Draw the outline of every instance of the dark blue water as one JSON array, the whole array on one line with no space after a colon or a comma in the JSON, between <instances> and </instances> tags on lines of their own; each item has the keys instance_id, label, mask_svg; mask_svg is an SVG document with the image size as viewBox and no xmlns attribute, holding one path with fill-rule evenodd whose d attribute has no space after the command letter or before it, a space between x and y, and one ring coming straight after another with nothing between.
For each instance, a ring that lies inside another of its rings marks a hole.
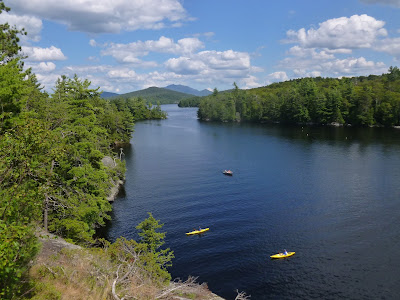
<instances>
[{"instance_id":1,"label":"dark blue water","mask_svg":"<svg viewBox=\"0 0 400 300\"><path fill-rule=\"evenodd\" d=\"M148 211L165 224L163 228L167 233L166 245L174 251L176 257L170 270L174 278L185 278L189 275L199 276L199 282L206 282L212 291L227 299L234 299L236 289L251 295L251 299L400 299L400 130L371 128L360 129L344 128L295 128L279 126L207 123L198 122L195 109L167 105L162 108L168 112L169 120L140 122L136 124L131 146L125 149L127 169L125 189L114 203L113 221L106 235L112 241L118 237L137 238L135 226L147 217ZM284 249L297 252L293 257L283 260L272 260L268 257ZM210 227L210 231L202 236L186 236L185 232L199 226ZM231 169L234 173L233 177L222 175L223 169Z\"/></svg>"}]
</instances>

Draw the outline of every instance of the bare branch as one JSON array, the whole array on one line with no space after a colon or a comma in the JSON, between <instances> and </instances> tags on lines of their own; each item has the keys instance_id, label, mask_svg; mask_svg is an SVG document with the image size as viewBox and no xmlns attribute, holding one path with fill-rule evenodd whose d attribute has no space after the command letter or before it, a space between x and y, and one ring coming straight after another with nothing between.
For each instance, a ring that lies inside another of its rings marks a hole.
<instances>
[{"instance_id":1,"label":"bare branch","mask_svg":"<svg viewBox=\"0 0 400 300\"><path fill-rule=\"evenodd\" d=\"M238 293L235 299L236 300L246 300L250 298L251 297L250 295L246 295L246 293L242 291L243 292L239 292L238 290L235 291Z\"/></svg>"}]
</instances>

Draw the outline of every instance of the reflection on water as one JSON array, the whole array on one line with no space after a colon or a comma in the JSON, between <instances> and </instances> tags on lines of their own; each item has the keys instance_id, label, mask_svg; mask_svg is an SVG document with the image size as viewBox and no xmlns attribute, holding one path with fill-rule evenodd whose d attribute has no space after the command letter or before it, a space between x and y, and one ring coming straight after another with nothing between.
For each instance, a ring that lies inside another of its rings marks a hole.
<instances>
[{"instance_id":1,"label":"reflection on water","mask_svg":"<svg viewBox=\"0 0 400 300\"><path fill-rule=\"evenodd\" d=\"M395 129L369 128L291 127L278 125L226 124L199 122L196 118L196 109L189 108L181 109L174 105L167 105L169 120L138 122L136 126L131 146L124 150L128 169L125 190L114 203L113 219L105 234L111 241L122 235L128 238L137 238L136 225L144 219L149 211L165 224L163 229L167 232L166 246L174 250L176 257L170 270L174 277L199 276L199 281L207 282L212 291L228 299L234 299L236 289L245 291L256 299L396 299L400 292L398 283L400 258L386 253L400 253L400 131ZM270 255L284 249L297 252L289 259L274 261L269 259ZM211 228L203 237L187 237L185 233L198 226ZM222 174L223 169L232 169L234 174L231 178Z\"/></svg>"}]
</instances>

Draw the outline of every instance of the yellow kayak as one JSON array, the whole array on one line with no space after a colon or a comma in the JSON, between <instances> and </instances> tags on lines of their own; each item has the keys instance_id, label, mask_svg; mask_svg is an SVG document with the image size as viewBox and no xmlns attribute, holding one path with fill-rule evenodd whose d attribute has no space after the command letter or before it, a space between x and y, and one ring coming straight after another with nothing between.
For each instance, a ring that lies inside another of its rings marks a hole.
<instances>
[{"instance_id":1,"label":"yellow kayak","mask_svg":"<svg viewBox=\"0 0 400 300\"><path fill-rule=\"evenodd\" d=\"M203 228L205 229L196 230L186 233L186 235L191 235L200 234L205 232L209 230L209 228Z\"/></svg>"},{"instance_id":2,"label":"yellow kayak","mask_svg":"<svg viewBox=\"0 0 400 300\"><path fill-rule=\"evenodd\" d=\"M276 255L272 255L269 257L276 259L282 258L289 257L295 254L295 252L287 252L287 254L282 253L274 254Z\"/></svg>"}]
</instances>

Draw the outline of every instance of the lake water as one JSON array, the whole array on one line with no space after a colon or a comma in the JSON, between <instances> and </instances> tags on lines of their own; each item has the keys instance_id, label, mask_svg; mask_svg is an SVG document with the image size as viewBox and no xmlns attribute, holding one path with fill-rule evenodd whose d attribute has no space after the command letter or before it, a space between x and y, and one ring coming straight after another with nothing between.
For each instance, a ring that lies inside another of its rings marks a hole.
<instances>
[{"instance_id":1,"label":"lake water","mask_svg":"<svg viewBox=\"0 0 400 300\"><path fill-rule=\"evenodd\" d=\"M254 299L400 299L400 130L372 128L310 128L201 122L196 119L196 108L179 108L175 105L166 105L162 108L170 115L167 120L138 122L130 146L125 149L127 169L125 186L113 205L113 219L106 232L106 237L113 241L118 237L137 238L136 225L146 218L149 211L164 224L163 230L167 232L166 245L172 249L176 257L170 270L174 278L185 278L189 275L198 276L198 281L207 283L212 291L227 299L235 299L235 290L244 291ZM268 257L284 249L297 252L290 259L272 260ZM198 226L209 227L210 231L201 236L186 236L185 233ZM231 169L235 174L230 178L222 174L223 169Z\"/></svg>"}]
</instances>

